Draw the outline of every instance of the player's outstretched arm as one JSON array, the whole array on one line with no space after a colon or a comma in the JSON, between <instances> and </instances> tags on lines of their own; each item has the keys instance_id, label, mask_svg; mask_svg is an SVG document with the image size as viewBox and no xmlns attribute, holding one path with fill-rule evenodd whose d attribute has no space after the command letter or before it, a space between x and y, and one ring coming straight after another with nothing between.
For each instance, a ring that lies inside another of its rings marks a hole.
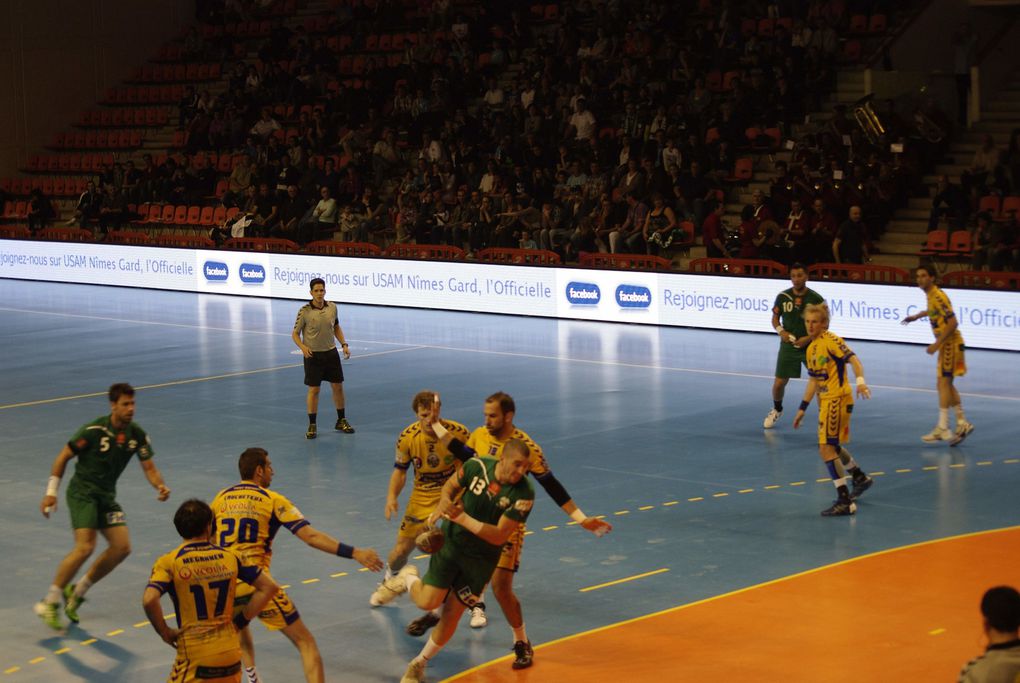
<instances>
[{"instance_id":1,"label":"player's outstretched arm","mask_svg":"<svg viewBox=\"0 0 1020 683\"><path fill-rule=\"evenodd\" d=\"M922 318L927 317L927 310L922 310L915 314L904 317L900 324L906 325Z\"/></svg>"},{"instance_id":2,"label":"player's outstretched arm","mask_svg":"<svg viewBox=\"0 0 1020 683\"><path fill-rule=\"evenodd\" d=\"M570 495L550 470L540 475L535 475L535 478L551 497L564 511L568 515L583 528L600 537L612 530L612 525L598 517L588 517L576 504Z\"/></svg>"},{"instance_id":3,"label":"player's outstretched arm","mask_svg":"<svg viewBox=\"0 0 1020 683\"><path fill-rule=\"evenodd\" d=\"M157 497L159 501L165 501L169 498L171 491L165 484L161 473L153 461L149 460L140 461L141 466L146 477L149 482L157 491Z\"/></svg>"},{"instance_id":4,"label":"player's outstretched arm","mask_svg":"<svg viewBox=\"0 0 1020 683\"><path fill-rule=\"evenodd\" d=\"M367 568L373 571L378 571L382 569L383 563L373 548L356 548L340 542L329 534L321 531L308 524L298 529L295 535L309 546L324 552L346 558L354 559Z\"/></svg>"},{"instance_id":5,"label":"player's outstretched arm","mask_svg":"<svg viewBox=\"0 0 1020 683\"><path fill-rule=\"evenodd\" d=\"M46 491L40 503L40 510L43 515L48 518L50 514L57 509L57 496L59 489L59 485L66 468L67 463L76 456L69 445L65 444L61 451L56 457L51 467L51 472L48 481Z\"/></svg>"}]
</instances>

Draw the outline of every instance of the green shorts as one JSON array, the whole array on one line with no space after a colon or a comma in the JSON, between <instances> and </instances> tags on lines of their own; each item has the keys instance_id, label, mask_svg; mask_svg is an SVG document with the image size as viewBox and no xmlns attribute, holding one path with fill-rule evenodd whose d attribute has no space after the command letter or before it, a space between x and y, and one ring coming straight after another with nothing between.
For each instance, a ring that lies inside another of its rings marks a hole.
<instances>
[{"instance_id":1,"label":"green shorts","mask_svg":"<svg viewBox=\"0 0 1020 683\"><path fill-rule=\"evenodd\" d=\"M66 493L66 500L71 520L72 529L102 529L110 527L126 525L126 517L122 508L116 501L112 492L102 492L85 489L75 486L68 486Z\"/></svg>"},{"instance_id":2,"label":"green shorts","mask_svg":"<svg viewBox=\"0 0 1020 683\"><path fill-rule=\"evenodd\" d=\"M780 378L800 378L801 374L802 366L806 364L806 349L799 349L787 343L783 343L780 348L778 354L775 372L775 377Z\"/></svg>"},{"instance_id":3,"label":"green shorts","mask_svg":"<svg viewBox=\"0 0 1020 683\"><path fill-rule=\"evenodd\" d=\"M427 572L422 580L425 584L443 588L449 588L463 604L470 608L476 604L489 581L498 562L499 554L489 560L472 557L465 557L453 543L445 543L438 553L432 555Z\"/></svg>"}]
</instances>

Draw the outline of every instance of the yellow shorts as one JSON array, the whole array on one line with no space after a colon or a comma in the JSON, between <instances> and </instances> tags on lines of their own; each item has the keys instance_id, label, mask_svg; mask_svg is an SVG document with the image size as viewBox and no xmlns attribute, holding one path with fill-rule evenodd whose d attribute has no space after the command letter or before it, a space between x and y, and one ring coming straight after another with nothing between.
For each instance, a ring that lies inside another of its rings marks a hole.
<instances>
[{"instance_id":1,"label":"yellow shorts","mask_svg":"<svg viewBox=\"0 0 1020 683\"><path fill-rule=\"evenodd\" d=\"M204 656L199 659L192 660L179 655L175 660L167 683L241 683L242 672L240 648L228 651Z\"/></svg>"},{"instance_id":2,"label":"yellow shorts","mask_svg":"<svg viewBox=\"0 0 1020 683\"><path fill-rule=\"evenodd\" d=\"M852 394L847 393L841 396L820 399L818 434L818 444L837 446L844 443L848 443L850 439L850 421L854 403Z\"/></svg>"},{"instance_id":3,"label":"yellow shorts","mask_svg":"<svg viewBox=\"0 0 1020 683\"><path fill-rule=\"evenodd\" d=\"M258 618L268 630L281 630L298 620L300 616L296 608L287 595L285 591L281 588L263 611L259 613ZM243 582L238 582L236 589L234 612L238 613L250 600L251 596L254 592L254 588Z\"/></svg>"},{"instance_id":4,"label":"yellow shorts","mask_svg":"<svg viewBox=\"0 0 1020 683\"><path fill-rule=\"evenodd\" d=\"M937 368L938 376L943 377L954 377L966 375L966 369L964 349L964 345L962 339L948 341L939 348Z\"/></svg>"},{"instance_id":5,"label":"yellow shorts","mask_svg":"<svg viewBox=\"0 0 1020 683\"><path fill-rule=\"evenodd\" d=\"M415 539L425 528L427 520L438 504L438 497L421 500L416 500L416 496L412 495L404 514L398 533L398 537Z\"/></svg>"},{"instance_id":6,"label":"yellow shorts","mask_svg":"<svg viewBox=\"0 0 1020 683\"><path fill-rule=\"evenodd\" d=\"M503 545L497 568L507 570L514 572L518 571L524 540L526 528L524 524L520 524Z\"/></svg>"}]
</instances>

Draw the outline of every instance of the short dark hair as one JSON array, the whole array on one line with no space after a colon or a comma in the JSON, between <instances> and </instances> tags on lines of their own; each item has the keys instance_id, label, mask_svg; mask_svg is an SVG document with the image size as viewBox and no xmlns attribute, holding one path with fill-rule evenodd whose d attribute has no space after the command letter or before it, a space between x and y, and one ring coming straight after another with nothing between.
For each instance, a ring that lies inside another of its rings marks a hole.
<instances>
[{"instance_id":1,"label":"short dark hair","mask_svg":"<svg viewBox=\"0 0 1020 683\"><path fill-rule=\"evenodd\" d=\"M239 473L242 479L247 480L253 477L257 468L261 466L264 467L269 453L264 449L259 447L249 447L239 457L238 465Z\"/></svg>"},{"instance_id":2,"label":"short dark hair","mask_svg":"<svg viewBox=\"0 0 1020 683\"><path fill-rule=\"evenodd\" d=\"M314 278L309 282L310 290L316 286L321 284L325 288L325 283L324 279L320 278Z\"/></svg>"},{"instance_id":3,"label":"short dark hair","mask_svg":"<svg viewBox=\"0 0 1020 683\"><path fill-rule=\"evenodd\" d=\"M805 265L799 262L793 262L789 267L789 271L797 270L798 269L807 271L807 269Z\"/></svg>"},{"instance_id":4,"label":"short dark hair","mask_svg":"<svg viewBox=\"0 0 1020 683\"><path fill-rule=\"evenodd\" d=\"M201 500L193 498L183 502L176 511L174 518L174 526L181 537L185 539L196 538L203 535L213 520L213 512L209 505Z\"/></svg>"},{"instance_id":5,"label":"short dark hair","mask_svg":"<svg viewBox=\"0 0 1020 683\"><path fill-rule=\"evenodd\" d=\"M1020 627L1020 593L1011 586L998 586L990 589L985 592L980 604L981 612L991 628L1003 632L1016 632Z\"/></svg>"},{"instance_id":6,"label":"short dark hair","mask_svg":"<svg viewBox=\"0 0 1020 683\"><path fill-rule=\"evenodd\" d=\"M112 403L118 402L120 397L125 396L131 397L135 395L135 390L129 383L115 383L110 386L108 392L109 401Z\"/></svg>"},{"instance_id":7,"label":"short dark hair","mask_svg":"<svg viewBox=\"0 0 1020 683\"><path fill-rule=\"evenodd\" d=\"M413 398L411 407L413 412L417 414L418 409L422 407L431 408L434 400L435 392L431 390L424 390L417 393Z\"/></svg>"},{"instance_id":8,"label":"short dark hair","mask_svg":"<svg viewBox=\"0 0 1020 683\"><path fill-rule=\"evenodd\" d=\"M493 402L498 402L501 410L504 414L508 412L515 412L515 404L513 398L507 393L501 391L493 394L486 398L486 403Z\"/></svg>"},{"instance_id":9,"label":"short dark hair","mask_svg":"<svg viewBox=\"0 0 1020 683\"><path fill-rule=\"evenodd\" d=\"M922 270L926 272L929 276L933 277L937 277L937 271L933 264L923 263L915 268L915 272Z\"/></svg>"}]
</instances>

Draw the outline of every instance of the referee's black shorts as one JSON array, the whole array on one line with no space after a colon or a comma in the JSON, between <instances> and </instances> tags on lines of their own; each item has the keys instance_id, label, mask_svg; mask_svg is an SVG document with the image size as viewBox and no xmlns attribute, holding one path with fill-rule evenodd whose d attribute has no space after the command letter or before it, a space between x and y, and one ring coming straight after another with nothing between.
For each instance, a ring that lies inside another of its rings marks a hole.
<instances>
[{"instance_id":1,"label":"referee's black shorts","mask_svg":"<svg viewBox=\"0 0 1020 683\"><path fill-rule=\"evenodd\" d=\"M342 383L344 379L339 353L335 347L331 351L313 352L312 357L304 357L304 364L305 375L304 384L308 386L319 386L324 381L331 383Z\"/></svg>"}]
</instances>

